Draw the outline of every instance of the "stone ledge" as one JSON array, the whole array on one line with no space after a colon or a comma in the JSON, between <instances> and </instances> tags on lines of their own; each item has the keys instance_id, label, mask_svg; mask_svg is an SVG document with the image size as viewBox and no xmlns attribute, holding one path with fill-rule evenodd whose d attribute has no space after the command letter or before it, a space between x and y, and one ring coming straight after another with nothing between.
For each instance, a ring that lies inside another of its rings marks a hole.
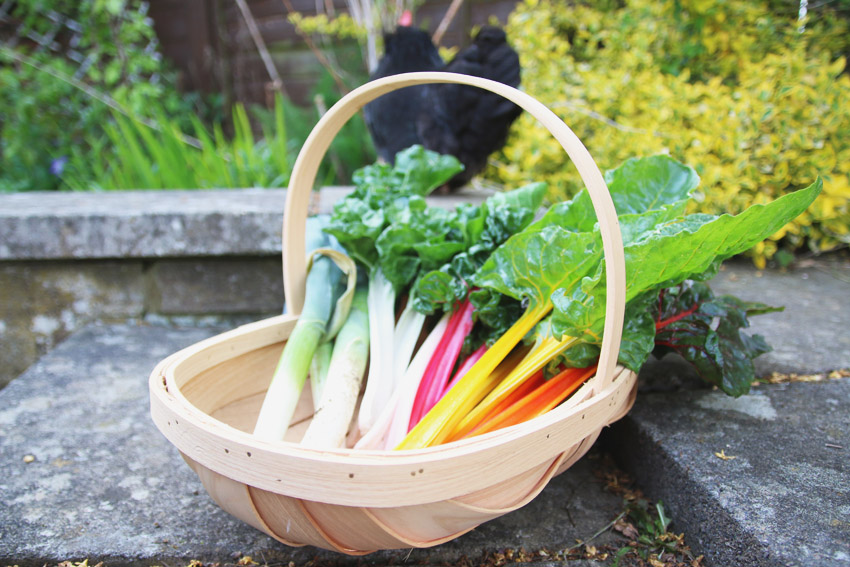
<instances>
[{"instance_id":1,"label":"stone ledge","mask_svg":"<svg viewBox=\"0 0 850 567\"><path fill-rule=\"evenodd\" d=\"M281 230L287 190L275 189L240 189L236 190L126 191L86 193L37 192L0 195L0 261L27 260L187 257L210 256L272 255L281 253ZM335 202L351 191L351 187L327 187L313 193L312 213L329 213ZM471 190L457 195L431 198L432 203L449 207L468 200L480 200L482 192Z\"/></svg>"},{"instance_id":2,"label":"stone ledge","mask_svg":"<svg viewBox=\"0 0 850 567\"><path fill-rule=\"evenodd\" d=\"M227 190L133 191L90 193L25 193L0 195L0 305L10 306L0 313L0 359L8 362L0 368L0 389L61 340L86 323L100 320L198 318L243 316L257 318L280 312L283 302L281 267L281 231L287 190L257 189ZM336 202L351 191L351 187L327 187L313 193L310 213L328 213ZM480 202L487 193L471 189L453 195L429 197L430 204L452 208L461 202Z\"/></svg>"},{"instance_id":3,"label":"stone ledge","mask_svg":"<svg viewBox=\"0 0 850 567\"><path fill-rule=\"evenodd\" d=\"M248 189L239 191L149 191L90 193L24 193L2 196L0 211L0 260L33 260L202 256L222 254L271 254L280 252L280 231L286 191Z\"/></svg>"}]
</instances>

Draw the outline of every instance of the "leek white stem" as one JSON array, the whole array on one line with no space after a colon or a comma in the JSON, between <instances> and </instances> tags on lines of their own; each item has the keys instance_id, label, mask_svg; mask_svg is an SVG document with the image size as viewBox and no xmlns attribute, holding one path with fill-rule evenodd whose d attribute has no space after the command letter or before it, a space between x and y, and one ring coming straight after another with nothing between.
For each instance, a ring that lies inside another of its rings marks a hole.
<instances>
[{"instance_id":1,"label":"leek white stem","mask_svg":"<svg viewBox=\"0 0 850 567\"><path fill-rule=\"evenodd\" d=\"M283 438L289 426L306 379L313 353L325 332L326 319L306 319L303 315L298 321L287 342L268 389L255 426L254 435L266 441L277 441Z\"/></svg>"},{"instance_id":2,"label":"leek white stem","mask_svg":"<svg viewBox=\"0 0 850 567\"><path fill-rule=\"evenodd\" d=\"M327 340L318 346L311 362L309 373L312 397L314 410L318 409L326 382L333 349L333 343Z\"/></svg>"},{"instance_id":3,"label":"leek white stem","mask_svg":"<svg viewBox=\"0 0 850 567\"><path fill-rule=\"evenodd\" d=\"M343 446L354 412L369 353L369 332L366 295L365 289L357 289L348 318L340 330L335 341L326 384L312 420L301 442L304 445L317 448L335 448Z\"/></svg>"},{"instance_id":4,"label":"leek white stem","mask_svg":"<svg viewBox=\"0 0 850 567\"><path fill-rule=\"evenodd\" d=\"M287 340L262 404L253 433L258 438L269 441L277 441L283 439L288 428L302 391L316 349L326 334L328 323L335 310L337 320L344 320L346 314L339 311L349 308L356 281L356 270L353 260L337 251L322 248L330 241L322 231L322 219L315 217L308 218L306 245L311 252L308 263L303 310ZM339 295L339 283L343 272L348 273L347 299L335 304Z\"/></svg>"}]
</instances>

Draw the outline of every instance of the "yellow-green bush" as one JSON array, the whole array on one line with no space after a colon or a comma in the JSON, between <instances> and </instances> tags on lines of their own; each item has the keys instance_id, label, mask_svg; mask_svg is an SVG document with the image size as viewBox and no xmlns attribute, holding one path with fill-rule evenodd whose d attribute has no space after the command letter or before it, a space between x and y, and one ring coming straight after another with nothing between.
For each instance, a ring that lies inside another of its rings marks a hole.
<instances>
[{"instance_id":1,"label":"yellow-green bush","mask_svg":"<svg viewBox=\"0 0 850 567\"><path fill-rule=\"evenodd\" d=\"M764 2L691 0L668 2L629 0L610 9L542 0L524 0L508 21L508 35L521 56L524 88L555 111L580 137L602 169L612 168L627 158L665 152L697 169L702 178L699 211L737 213L752 204L769 201L789 191L812 183L819 174L824 180L824 192L807 213L751 252L757 264L762 266L782 247L792 250L805 246L822 251L850 241L850 79L844 72L845 60L831 54L847 50L847 27L840 21L825 16L807 23L803 33L794 18L780 18ZM580 186L578 175L555 140L525 114L487 175L510 186L533 180L548 180L555 198L573 194Z\"/></svg>"}]
</instances>

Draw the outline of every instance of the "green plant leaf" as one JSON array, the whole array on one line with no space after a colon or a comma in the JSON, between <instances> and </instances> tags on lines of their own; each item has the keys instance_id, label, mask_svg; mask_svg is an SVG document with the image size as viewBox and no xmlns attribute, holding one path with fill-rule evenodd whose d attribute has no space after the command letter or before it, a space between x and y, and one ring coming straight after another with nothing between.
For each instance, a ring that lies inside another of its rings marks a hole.
<instances>
[{"instance_id":1,"label":"green plant leaf","mask_svg":"<svg viewBox=\"0 0 850 567\"><path fill-rule=\"evenodd\" d=\"M481 287L485 287L521 301L526 301L534 305L542 305L548 302L552 293L559 289L572 289L592 270L596 268L601 257L601 244L598 234L572 232L557 226L548 226L541 229L524 231L513 236L493 252L475 276L474 283Z\"/></svg>"},{"instance_id":2,"label":"green plant leaf","mask_svg":"<svg viewBox=\"0 0 850 567\"><path fill-rule=\"evenodd\" d=\"M415 308L422 313L431 314L441 307L447 308L456 302L462 301L469 293L475 273L484 263L492 251L512 235L521 231L531 222L543 201L547 187L545 183L535 183L510 191L497 193L491 196L479 207L468 207L458 210L455 225L456 232L463 234L462 245L451 251L451 255L441 254L443 260L432 254L422 268L427 271L415 284L412 294ZM451 261L440 266L446 259Z\"/></svg>"},{"instance_id":3,"label":"green plant leaf","mask_svg":"<svg viewBox=\"0 0 850 567\"><path fill-rule=\"evenodd\" d=\"M421 195L426 195L446 182L464 168L456 157L444 155L429 151L421 146L416 145L397 154L394 169L397 173L403 176L405 183L409 183Z\"/></svg>"},{"instance_id":4,"label":"green plant leaf","mask_svg":"<svg viewBox=\"0 0 850 567\"><path fill-rule=\"evenodd\" d=\"M627 301L653 289L673 286L697 274L702 274L724 259L744 251L773 234L806 209L821 191L823 182L819 179L809 187L786 195L768 204L753 206L737 216L690 215L677 222L663 224L646 236L624 247L626 263ZM556 334L582 337L588 342L594 342L598 339L604 319L605 276L601 265L593 275L574 288L561 287L552 297L555 307L553 322Z\"/></svg>"},{"instance_id":5,"label":"green plant leaf","mask_svg":"<svg viewBox=\"0 0 850 567\"><path fill-rule=\"evenodd\" d=\"M699 183L699 178L693 169L664 155L658 155L642 158L631 158L617 168L606 172L604 177L618 216L622 218L635 217L633 221L637 225L623 228L623 241L628 242L636 235L641 234L658 223L675 218L683 213L688 199ZM533 227L555 224L579 232L591 232L598 221L587 190L582 190L572 200L554 204Z\"/></svg>"},{"instance_id":6,"label":"green plant leaf","mask_svg":"<svg viewBox=\"0 0 850 567\"><path fill-rule=\"evenodd\" d=\"M732 296L715 296L705 283L689 281L662 291L659 311L655 325L659 327L655 339L662 351L674 350L695 367L702 379L721 388L725 392L733 396L739 396L747 393L756 377L753 362L754 358L771 350L762 337L745 333L741 330L749 326L748 316L782 310L759 303L742 301Z\"/></svg>"}]
</instances>

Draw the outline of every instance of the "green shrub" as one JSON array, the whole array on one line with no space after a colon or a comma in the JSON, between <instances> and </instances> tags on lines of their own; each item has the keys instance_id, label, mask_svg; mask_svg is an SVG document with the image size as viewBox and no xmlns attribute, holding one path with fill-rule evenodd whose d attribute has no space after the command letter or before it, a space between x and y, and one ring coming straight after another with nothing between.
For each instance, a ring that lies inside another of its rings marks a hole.
<instances>
[{"instance_id":1,"label":"green shrub","mask_svg":"<svg viewBox=\"0 0 850 567\"><path fill-rule=\"evenodd\" d=\"M97 156L84 142L102 131L102 126L109 122L110 110L106 104L82 90L80 85L109 96L132 115L150 119L149 107L154 100L170 117L183 116L181 127L189 127L188 115L193 114L192 100L178 94L173 81L157 50L153 28L140 0L18 0L10 13L16 25L6 27L16 36L0 38L0 191L52 190L63 187L61 179L57 174L72 156ZM55 51L30 39L52 37ZM79 23L80 27L71 28L61 23L64 17Z\"/></svg>"},{"instance_id":2,"label":"green shrub","mask_svg":"<svg viewBox=\"0 0 850 567\"><path fill-rule=\"evenodd\" d=\"M850 241L850 83L843 58L832 54L847 51L848 34L845 23L826 14L800 34L797 20L773 14L766 2L687 0L672 2L633 0L611 6L577 4L569 6L546 0L525 0L509 18L508 33L522 60L524 88L555 111L578 134L602 169L610 169L630 157L663 152L695 167L702 177L702 213L739 212L751 204L772 200L784 193L810 184L819 175L825 179L824 192L808 212L751 252L758 266L762 265L782 247L792 250L805 246L820 252ZM525 114L487 175L507 185L517 185L532 180L548 180L556 197L574 194L580 186L578 175L555 140Z\"/></svg>"},{"instance_id":3,"label":"green shrub","mask_svg":"<svg viewBox=\"0 0 850 567\"><path fill-rule=\"evenodd\" d=\"M68 188L78 190L162 189L286 187L297 154L319 117L317 108L296 106L278 94L273 110L253 106L247 109L241 104L233 105L231 122L233 133L226 136L219 120L211 130L196 118L190 116L191 128L183 128L178 120L168 118L164 110L152 102L147 111L156 118L145 122L114 113L103 127L103 133L90 135L83 145L94 152L73 152L62 176ZM349 183L353 171L374 158L374 149L362 141L369 138L362 117L356 115L334 139L318 172L317 183L323 185ZM337 101L328 77L317 84L316 93L329 105Z\"/></svg>"},{"instance_id":4,"label":"green shrub","mask_svg":"<svg viewBox=\"0 0 850 567\"><path fill-rule=\"evenodd\" d=\"M98 150L98 156L75 156L68 165L64 178L70 188L79 190L232 188L255 187L284 187L288 181L291 164L291 151L287 144L282 97L277 96L273 127L266 130L262 139L256 140L245 108L237 103L233 108L234 135L226 138L219 124L211 132L197 119L192 119L192 138L186 136L176 121L169 120L160 112L154 124L157 129L119 114L112 115L113 121L104 126L105 135L89 140L88 145Z\"/></svg>"}]
</instances>

